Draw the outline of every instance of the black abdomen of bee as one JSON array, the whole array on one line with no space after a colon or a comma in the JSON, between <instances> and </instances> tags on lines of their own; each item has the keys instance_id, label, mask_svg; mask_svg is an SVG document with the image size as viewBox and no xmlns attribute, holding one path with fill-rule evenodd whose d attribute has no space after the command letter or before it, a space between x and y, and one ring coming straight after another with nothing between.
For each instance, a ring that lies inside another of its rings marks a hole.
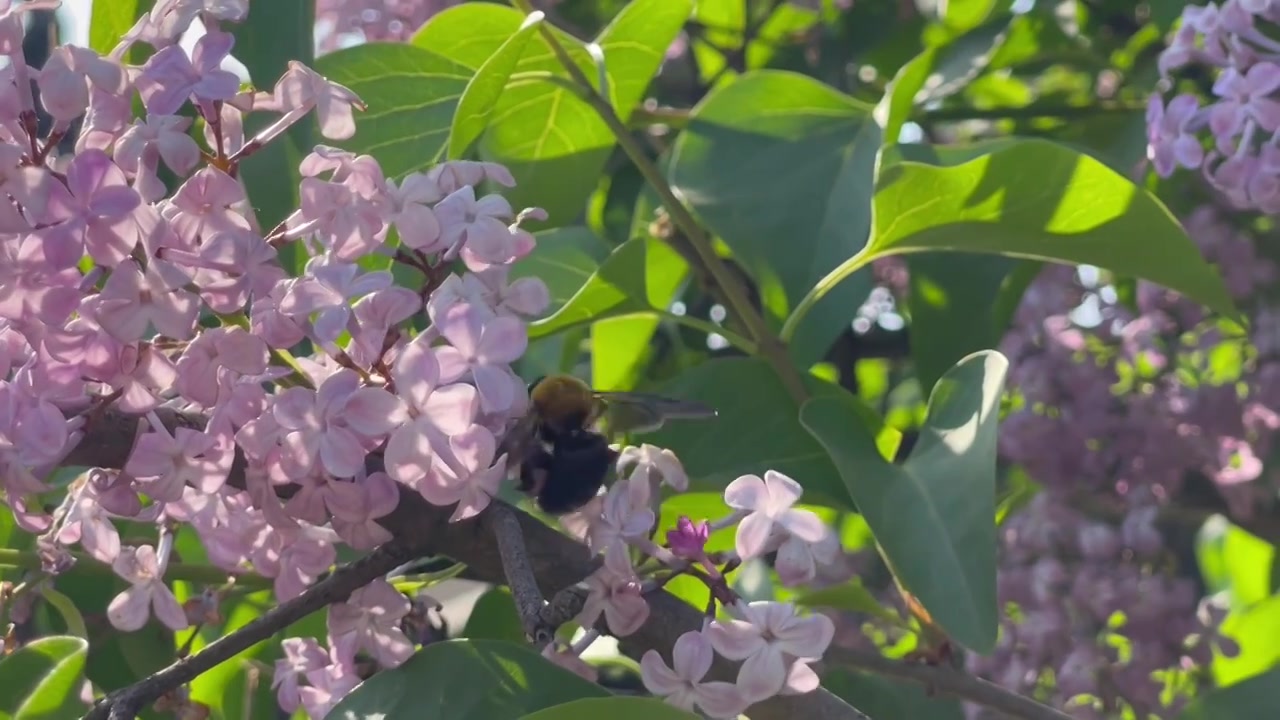
<instances>
[{"instance_id":1,"label":"black abdomen of bee","mask_svg":"<svg viewBox=\"0 0 1280 720\"><path fill-rule=\"evenodd\" d=\"M526 464L545 474L545 479L537 496L537 504L542 511L552 515L562 515L577 510L594 498L617 461L618 453L612 449L604 436L587 430L558 434L548 451L542 451L534 461Z\"/></svg>"}]
</instances>

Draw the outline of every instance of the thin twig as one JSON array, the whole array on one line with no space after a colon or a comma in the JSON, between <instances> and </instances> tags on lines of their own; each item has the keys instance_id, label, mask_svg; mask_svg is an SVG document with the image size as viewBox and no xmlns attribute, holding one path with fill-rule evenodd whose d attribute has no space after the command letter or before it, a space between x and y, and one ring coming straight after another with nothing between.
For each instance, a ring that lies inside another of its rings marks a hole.
<instances>
[{"instance_id":1,"label":"thin twig","mask_svg":"<svg viewBox=\"0 0 1280 720\"><path fill-rule=\"evenodd\" d=\"M1022 720L1071 720L1071 716L1029 698L1012 692L992 683L947 665L933 665L906 662L885 657L877 652L842 648L830 648L823 657L827 666L842 666L883 676L916 682L931 690L972 702Z\"/></svg>"},{"instance_id":2,"label":"thin twig","mask_svg":"<svg viewBox=\"0 0 1280 720\"><path fill-rule=\"evenodd\" d=\"M142 709L164 694L189 682L203 673L273 635L310 614L331 604L345 600L351 593L390 571L413 555L413 549L403 543L392 541L333 573L298 596L273 608L234 632L214 641L197 654L178 661L139 682L112 693L100 701L86 716L86 720L133 720Z\"/></svg>"},{"instance_id":3,"label":"thin twig","mask_svg":"<svg viewBox=\"0 0 1280 720\"><path fill-rule=\"evenodd\" d=\"M556 627L549 628L543 623L542 614L545 604L545 600L537 584L537 578L530 563L522 531L514 509L508 505L492 504L486 511L492 518L492 523L505 575L526 634L540 651L553 640Z\"/></svg>"}]
</instances>

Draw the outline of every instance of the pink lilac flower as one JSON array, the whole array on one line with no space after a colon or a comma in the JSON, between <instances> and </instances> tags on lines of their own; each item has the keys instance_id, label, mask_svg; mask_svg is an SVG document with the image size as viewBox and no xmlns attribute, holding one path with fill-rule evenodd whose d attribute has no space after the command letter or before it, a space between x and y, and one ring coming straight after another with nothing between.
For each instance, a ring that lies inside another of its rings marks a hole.
<instances>
[{"instance_id":1,"label":"pink lilac flower","mask_svg":"<svg viewBox=\"0 0 1280 720\"><path fill-rule=\"evenodd\" d=\"M280 109L309 111L314 108L320 125L321 135L331 140L344 140L354 135L356 129L352 109L358 108L363 110L365 106L354 92L344 86L331 81L299 62L290 61L286 72L277 83L274 90L274 98Z\"/></svg>"},{"instance_id":2,"label":"pink lilac flower","mask_svg":"<svg viewBox=\"0 0 1280 720\"><path fill-rule=\"evenodd\" d=\"M239 89L239 80L236 75L220 68L222 62L230 53L235 41L232 34L214 30L208 32L197 41L190 57L180 46L174 45L162 49L148 59L136 83L148 114L172 115L191 97L195 98L207 115L212 116L212 101L233 99Z\"/></svg>"},{"instance_id":3,"label":"pink lilac flower","mask_svg":"<svg viewBox=\"0 0 1280 720\"><path fill-rule=\"evenodd\" d=\"M144 271L135 260L130 259L120 264L110 275L99 294L85 300L83 307L101 327L118 340L125 343L134 342L145 337L149 328L153 328L161 334L174 339L187 339L193 336L200 307L199 299L187 290L169 285L151 266Z\"/></svg>"},{"instance_id":4,"label":"pink lilac flower","mask_svg":"<svg viewBox=\"0 0 1280 720\"><path fill-rule=\"evenodd\" d=\"M672 650L672 664L668 666L656 650L649 650L641 657L641 674L645 687L656 695L662 696L669 704L689 712L700 711L713 718L735 718L746 709L747 704L733 684L720 681L705 681L704 678L710 669L714 658L713 646L707 636L697 631L688 631L677 639Z\"/></svg>"},{"instance_id":5,"label":"pink lilac flower","mask_svg":"<svg viewBox=\"0 0 1280 720\"><path fill-rule=\"evenodd\" d=\"M494 459L496 451L496 439L488 429L480 425L474 425L464 431L449 437L447 446L438 447L434 455L432 471L418 481L416 487L426 500L437 506L457 505L449 521L454 522L473 517L485 508L498 493L499 487L506 474L506 454Z\"/></svg>"},{"instance_id":6,"label":"pink lilac flower","mask_svg":"<svg viewBox=\"0 0 1280 720\"><path fill-rule=\"evenodd\" d=\"M155 549L149 545L122 548L113 565L115 573L131 583L131 587L113 598L108 607L108 618L114 627L129 632L141 629L152 613L165 625L173 630L181 630L189 626L185 612L163 580L163 565L167 563L167 558L159 558Z\"/></svg>"},{"instance_id":7,"label":"pink lilac flower","mask_svg":"<svg viewBox=\"0 0 1280 720\"><path fill-rule=\"evenodd\" d=\"M242 212L234 209L247 199L242 184L217 168L207 166L199 170L182 184L167 203L164 210L164 217L172 226L174 232L192 249L217 233L251 229Z\"/></svg>"},{"instance_id":8,"label":"pink lilac flower","mask_svg":"<svg viewBox=\"0 0 1280 720\"><path fill-rule=\"evenodd\" d=\"M87 478L73 491L74 495L69 509L55 537L57 542L66 545L79 543L90 556L103 563L113 563L121 549L120 538L98 496L98 484ZM91 470L90 474L107 474L100 470Z\"/></svg>"},{"instance_id":9,"label":"pink lilac flower","mask_svg":"<svg viewBox=\"0 0 1280 720\"><path fill-rule=\"evenodd\" d=\"M791 508L801 495L802 487L788 476L769 469L763 479L754 475L744 475L733 481L724 491L725 502L731 507L746 514L739 524L735 540L737 553L744 560L761 554L776 529L809 542L820 542L826 529L820 519L812 512Z\"/></svg>"},{"instance_id":10,"label":"pink lilac flower","mask_svg":"<svg viewBox=\"0 0 1280 720\"><path fill-rule=\"evenodd\" d=\"M633 480L638 477L661 482L679 493L688 490L688 477L678 458L670 450L645 443L638 447L628 446L621 450L616 464L618 477L629 476Z\"/></svg>"},{"instance_id":11,"label":"pink lilac flower","mask_svg":"<svg viewBox=\"0 0 1280 720\"><path fill-rule=\"evenodd\" d=\"M1264 131L1273 132L1280 128L1280 102L1269 98L1270 94L1280 88L1280 66L1270 62L1263 61L1252 66L1243 74L1233 68L1227 68L1215 84L1213 90L1221 99L1209 112L1209 127L1218 136L1235 135L1241 131L1246 121L1252 118Z\"/></svg>"},{"instance_id":12,"label":"pink lilac flower","mask_svg":"<svg viewBox=\"0 0 1280 720\"><path fill-rule=\"evenodd\" d=\"M467 303L458 303L431 314L434 325L450 344L436 349L442 382L451 383L470 375L479 393L482 409L487 413L505 413L517 403L516 395L523 392L523 384L508 365L524 354L528 342L527 333L522 323L511 317L495 316L487 308Z\"/></svg>"},{"instance_id":13,"label":"pink lilac flower","mask_svg":"<svg viewBox=\"0 0 1280 720\"><path fill-rule=\"evenodd\" d=\"M256 376L266 372L268 365L268 348L261 338L238 327L222 327L202 331L186 348L176 365L178 376L174 387L184 397L207 408L218 407L221 390L225 381L237 379L242 376Z\"/></svg>"},{"instance_id":14,"label":"pink lilac flower","mask_svg":"<svg viewBox=\"0 0 1280 720\"><path fill-rule=\"evenodd\" d=\"M98 264L114 267L130 255L139 240L138 228L131 217L142 201L137 193L129 187L124 172L101 150L87 150L74 156L66 173L66 184L44 180L43 186L47 196L40 221L50 226L37 232L46 244L46 255L57 267L65 267L77 261L86 252Z\"/></svg>"},{"instance_id":15,"label":"pink lilac flower","mask_svg":"<svg viewBox=\"0 0 1280 720\"><path fill-rule=\"evenodd\" d=\"M377 362L383 359L389 349L388 342L392 329L422 310L422 300L417 292L403 287L393 286L367 295L356 302L352 308L356 329L351 332L351 341L346 349L353 361L364 368L370 368ZM390 338L393 345L400 332L397 328L395 337Z\"/></svg>"},{"instance_id":16,"label":"pink lilac flower","mask_svg":"<svg viewBox=\"0 0 1280 720\"><path fill-rule=\"evenodd\" d=\"M350 301L391 286L393 279L390 272L384 271L361 272L358 265L320 254L308 261L304 274L291 284L281 300L279 310L285 314L297 317L305 317L315 313L314 327L317 338L323 341L333 342L347 328L351 315Z\"/></svg>"},{"instance_id":17,"label":"pink lilac flower","mask_svg":"<svg viewBox=\"0 0 1280 720\"><path fill-rule=\"evenodd\" d=\"M384 472L371 474L360 483L347 483L356 488L358 492L348 493L344 502L329 504L332 528L350 546L357 549L369 550L391 539L391 533L376 521L396 509L399 499L399 486Z\"/></svg>"},{"instance_id":18,"label":"pink lilac flower","mask_svg":"<svg viewBox=\"0 0 1280 720\"><path fill-rule=\"evenodd\" d=\"M411 603L405 596L384 580L379 579L353 592L347 602L330 605L328 624L330 636L336 639L351 634L355 636L357 646L370 654L383 667L397 667L413 653L413 647L400 626L400 620L411 610Z\"/></svg>"},{"instance_id":19,"label":"pink lilac flower","mask_svg":"<svg viewBox=\"0 0 1280 720\"><path fill-rule=\"evenodd\" d=\"M82 276L76 269L49 255L49 250L39 234L0 238L0 317L25 322L34 319L52 326L61 325L77 307L80 301L80 293L76 288Z\"/></svg>"},{"instance_id":20,"label":"pink lilac flower","mask_svg":"<svg viewBox=\"0 0 1280 720\"><path fill-rule=\"evenodd\" d=\"M603 554L607 560L612 557L616 563L618 556L625 557L627 550L627 542L647 538L650 530L656 522L656 516L649 503L650 495L647 483L625 481L614 483L606 493L600 515L591 522L587 540L588 547L595 553Z\"/></svg>"},{"instance_id":21,"label":"pink lilac flower","mask_svg":"<svg viewBox=\"0 0 1280 720\"><path fill-rule=\"evenodd\" d=\"M137 479L146 493L158 501L174 501L182 499L184 486L189 485L205 493L216 492L226 480L234 458L234 448L227 436L214 436L193 429L178 427L172 435L158 420L152 420L152 430L139 437L125 465L125 471Z\"/></svg>"},{"instance_id":22,"label":"pink lilac flower","mask_svg":"<svg viewBox=\"0 0 1280 720\"><path fill-rule=\"evenodd\" d=\"M180 176L185 176L194 168L200 157L200 149L187 132L192 119L173 115L157 115L153 114L144 119L135 120L133 125L121 134L115 146L113 157L121 169L133 176L133 187L146 202L155 202L166 194L165 184L158 177L159 160L163 159L166 165Z\"/></svg>"},{"instance_id":23,"label":"pink lilac flower","mask_svg":"<svg viewBox=\"0 0 1280 720\"><path fill-rule=\"evenodd\" d=\"M445 247L461 249L464 245L481 260L490 263L502 263L511 259L514 253L513 236L508 224L514 218L514 213L508 201L500 195L492 194L477 200L473 186L464 185L440 201L435 207L435 213L441 228L441 242Z\"/></svg>"},{"instance_id":24,"label":"pink lilac flower","mask_svg":"<svg viewBox=\"0 0 1280 720\"><path fill-rule=\"evenodd\" d=\"M728 659L743 661L736 685L745 700L754 703L777 694L790 685L796 690L817 685L815 673L805 664L799 669L793 666L798 661L810 661L821 658L834 636L834 623L824 615L797 616L795 605L770 601L740 602L730 609L736 617L712 622L706 632L716 651Z\"/></svg>"},{"instance_id":25,"label":"pink lilac flower","mask_svg":"<svg viewBox=\"0 0 1280 720\"><path fill-rule=\"evenodd\" d=\"M322 669L329 664L329 655L314 638L288 638L282 641L283 657L275 662L272 686L277 692L277 700L282 709L290 713L295 712L301 704L299 677Z\"/></svg>"},{"instance_id":26,"label":"pink lilac flower","mask_svg":"<svg viewBox=\"0 0 1280 720\"><path fill-rule=\"evenodd\" d=\"M420 334L399 353L392 368L392 376L397 393L407 404L411 420L395 430L389 438L384 459L388 474L397 481L415 488L435 471L434 460L436 447L448 447L448 436L462 434L472 426L479 407L478 395L474 386L462 383L441 386L439 366L429 334ZM441 495L441 505L448 505L451 494Z\"/></svg>"},{"instance_id":27,"label":"pink lilac flower","mask_svg":"<svg viewBox=\"0 0 1280 720\"><path fill-rule=\"evenodd\" d=\"M667 543L671 550L676 556L693 561L702 561L706 557L705 546L710 534L710 526L705 520L696 523L687 516L683 515L678 519L676 528L666 532Z\"/></svg>"},{"instance_id":28,"label":"pink lilac flower","mask_svg":"<svg viewBox=\"0 0 1280 720\"><path fill-rule=\"evenodd\" d=\"M404 408L402 402L382 388L360 387L360 378L354 371L343 369L330 376L314 391L299 387L289 388L278 396L272 406L273 417L285 431L282 442L286 450L282 458L293 471L285 473L298 478L309 474L317 461L325 471L337 477L351 477L362 469L365 456L390 432L403 421Z\"/></svg>"},{"instance_id":29,"label":"pink lilac flower","mask_svg":"<svg viewBox=\"0 0 1280 720\"><path fill-rule=\"evenodd\" d=\"M606 556L604 564L585 580L589 595L575 621L584 628L594 627L602 615L611 634L617 637L625 637L637 631L648 620L650 608L642 593L641 584L627 558L624 554L620 559Z\"/></svg>"},{"instance_id":30,"label":"pink lilac flower","mask_svg":"<svg viewBox=\"0 0 1280 720\"><path fill-rule=\"evenodd\" d=\"M1169 177L1178 166L1191 169L1198 168L1203 163L1205 155L1200 139L1195 135L1195 123L1200 110L1197 97L1183 93L1172 99L1166 109L1159 95L1153 95L1149 102L1147 113L1148 139L1148 154L1158 174L1162 177Z\"/></svg>"}]
</instances>

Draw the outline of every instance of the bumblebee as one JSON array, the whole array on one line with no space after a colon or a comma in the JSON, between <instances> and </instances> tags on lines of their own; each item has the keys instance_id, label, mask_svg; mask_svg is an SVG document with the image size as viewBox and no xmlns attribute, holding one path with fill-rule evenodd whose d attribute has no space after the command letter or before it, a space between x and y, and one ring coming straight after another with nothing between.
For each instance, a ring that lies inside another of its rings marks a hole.
<instances>
[{"instance_id":1,"label":"bumblebee","mask_svg":"<svg viewBox=\"0 0 1280 720\"><path fill-rule=\"evenodd\" d=\"M610 447L609 434L653 432L670 419L703 419L717 416L716 410L697 402L672 399L646 393L597 391L574 376L556 375L537 379L529 385L529 411L506 434L501 452L508 454L508 467L519 467L518 489L535 498L538 507L549 515L563 515L579 509L597 495L618 458L618 452Z\"/></svg>"}]
</instances>

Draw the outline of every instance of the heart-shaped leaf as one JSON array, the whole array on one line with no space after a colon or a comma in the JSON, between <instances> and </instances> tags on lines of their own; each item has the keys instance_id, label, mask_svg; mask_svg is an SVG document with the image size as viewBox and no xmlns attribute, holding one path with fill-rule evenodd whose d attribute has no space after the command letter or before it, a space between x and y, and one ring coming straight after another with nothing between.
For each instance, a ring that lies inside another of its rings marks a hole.
<instances>
[{"instance_id":1,"label":"heart-shaped leaf","mask_svg":"<svg viewBox=\"0 0 1280 720\"><path fill-rule=\"evenodd\" d=\"M916 445L906 462L898 466L885 459L856 407L846 396L815 397L801 408L800 421L828 452L847 488L870 527L887 562L906 590L913 594L951 637L976 652L985 653L994 647L997 629L995 574L996 533L995 518L995 458L999 403L1008 366L1007 358L995 351L985 351L967 357L940 378L930 397L927 418Z\"/></svg>"}]
</instances>

